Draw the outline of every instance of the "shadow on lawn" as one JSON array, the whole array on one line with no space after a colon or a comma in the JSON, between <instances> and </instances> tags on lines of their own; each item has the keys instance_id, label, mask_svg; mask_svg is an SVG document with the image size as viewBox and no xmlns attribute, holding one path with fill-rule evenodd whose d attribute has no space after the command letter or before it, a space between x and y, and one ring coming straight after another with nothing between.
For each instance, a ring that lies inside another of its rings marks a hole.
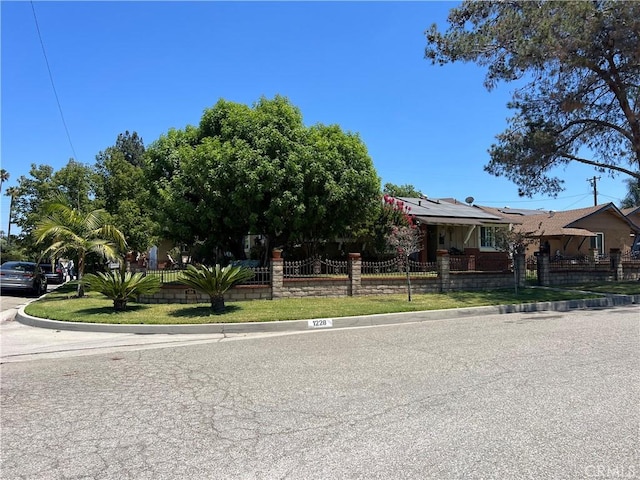
<instances>
[{"instance_id":1,"label":"shadow on lawn","mask_svg":"<svg viewBox=\"0 0 640 480\"><path fill-rule=\"evenodd\" d=\"M178 318L199 318L218 317L222 317L228 314L241 310L241 307L234 305L227 305L224 311L218 313L213 311L210 306L201 306L185 307L170 313L168 315Z\"/></svg>"},{"instance_id":2,"label":"shadow on lawn","mask_svg":"<svg viewBox=\"0 0 640 480\"><path fill-rule=\"evenodd\" d=\"M98 307L88 308L81 309L76 312L79 314L96 315L119 314L124 314L143 311L152 307L149 305L138 305L128 305L126 310L120 311L116 311L111 304L111 306Z\"/></svg>"}]
</instances>

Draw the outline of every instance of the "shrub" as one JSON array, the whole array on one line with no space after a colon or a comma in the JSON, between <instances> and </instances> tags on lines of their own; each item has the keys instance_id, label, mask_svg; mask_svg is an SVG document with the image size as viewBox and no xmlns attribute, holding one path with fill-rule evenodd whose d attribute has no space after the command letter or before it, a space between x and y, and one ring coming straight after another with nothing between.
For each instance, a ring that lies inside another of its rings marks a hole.
<instances>
[{"instance_id":1,"label":"shrub","mask_svg":"<svg viewBox=\"0 0 640 480\"><path fill-rule=\"evenodd\" d=\"M82 278L80 282L87 287L104 295L113 300L114 308L117 311L122 311L126 309L128 300L135 300L140 294L153 294L159 290L161 283L159 278L152 276L146 276L140 272L132 274L129 272L113 271L107 273L87 274Z\"/></svg>"},{"instance_id":2,"label":"shrub","mask_svg":"<svg viewBox=\"0 0 640 480\"><path fill-rule=\"evenodd\" d=\"M211 308L217 313L225 311L224 294L229 288L253 277L253 271L245 267L231 265L221 268L218 263L214 267L209 267L202 265L198 266L188 265L186 270L182 271L182 276L179 281L184 284L193 288L205 294L209 295L211 302Z\"/></svg>"}]
</instances>

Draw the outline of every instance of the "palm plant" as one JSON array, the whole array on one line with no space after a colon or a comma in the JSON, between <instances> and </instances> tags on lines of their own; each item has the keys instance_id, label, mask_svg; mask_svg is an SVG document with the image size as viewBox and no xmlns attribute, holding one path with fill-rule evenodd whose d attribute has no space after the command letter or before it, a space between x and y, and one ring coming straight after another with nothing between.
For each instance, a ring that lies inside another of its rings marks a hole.
<instances>
[{"instance_id":1,"label":"palm plant","mask_svg":"<svg viewBox=\"0 0 640 480\"><path fill-rule=\"evenodd\" d=\"M4 169L0 169L0 191L3 183L7 181L10 177L10 174Z\"/></svg>"},{"instance_id":2,"label":"palm plant","mask_svg":"<svg viewBox=\"0 0 640 480\"><path fill-rule=\"evenodd\" d=\"M113 306L116 311L125 311L129 300L135 300L139 295L146 294L152 294L158 291L161 285L160 278L153 276L146 276L140 272L132 274L132 273L121 270L106 273L88 274L83 277L81 283L90 289L98 292L113 300Z\"/></svg>"},{"instance_id":3,"label":"palm plant","mask_svg":"<svg viewBox=\"0 0 640 480\"><path fill-rule=\"evenodd\" d=\"M252 270L241 266L233 266L229 265L222 268L218 263L213 267L209 267L202 265L198 266L188 265L186 270L182 272L180 282L210 296L211 306L214 312L219 313L225 311L224 294L229 288L253 277L254 274Z\"/></svg>"},{"instance_id":4,"label":"palm plant","mask_svg":"<svg viewBox=\"0 0 640 480\"><path fill-rule=\"evenodd\" d=\"M116 227L108 223L109 215L105 210L100 209L84 213L70 207L61 200L48 204L45 208L45 217L38 223L34 231L37 245L47 240L52 242L43 253L43 257L49 254L54 257L58 257L63 253L75 252L78 258L77 267L77 276L81 281L84 271L86 253L93 252L107 259L112 260L118 259L120 253L126 250L126 242L124 236ZM84 284L79 281L77 293L80 298L84 295Z\"/></svg>"}]
</instances>

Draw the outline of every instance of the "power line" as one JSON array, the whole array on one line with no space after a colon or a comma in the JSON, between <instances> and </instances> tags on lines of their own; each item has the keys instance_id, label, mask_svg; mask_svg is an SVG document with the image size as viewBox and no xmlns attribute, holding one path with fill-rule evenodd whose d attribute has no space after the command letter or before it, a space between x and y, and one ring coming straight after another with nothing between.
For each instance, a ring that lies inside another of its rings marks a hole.
<instances>
[{"instance_id":1,"label":"power line","mask_svg":"<svg viewBox=\"0 0 640 480\"><path fill-rule=\"evenodd\" d=\"M517 203L531 203L552 200L560 200L574 198L579 197L584 198L585 194L578 194L580 195L575 195L562 197L558 197L546 199L541 199L519 200L506 200L494 201L478 200L479 203L490 204L494 204ZM591 194L586 194L589 195Z\"/></svg>"},{"instance_id":2,"label":"power line","mask_svg":"<svg viewBox=\"0 0 640 480\"><path fill-rule=\"evenodd\" d=\"M36 28L49 76L55 97L57 104L68 140L75 160L79 160L74 148L69 131L63 113L62 109L54 82L51 70L42 38L34 6L32 1L30 2L34 18Z\"/></svg>"}]
</instances>

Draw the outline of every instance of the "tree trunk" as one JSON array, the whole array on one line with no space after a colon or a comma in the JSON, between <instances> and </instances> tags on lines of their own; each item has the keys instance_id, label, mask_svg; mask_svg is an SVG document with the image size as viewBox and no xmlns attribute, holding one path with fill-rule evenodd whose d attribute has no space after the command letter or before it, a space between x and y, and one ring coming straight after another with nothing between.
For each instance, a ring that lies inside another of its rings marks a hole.
<instances>
[{"instance_id":1,"label":"tree trunk","mask_svg":"<svg viewBox=\"0 0 640 480\"><path fill-rule=\"evenodd\" d=\"M408 302L412 301L411 283L410 276L410 271L409 256L405 257L406 265L407 284L408 292Z\"/></svg>"},{"instance_id":2,"label":"tree trunk","mask_svg":"<svg viewBox=\"0 0 640 480\"><path fill-rule=\"evenodd\" d=\"M211 301L211 306L212 310L216 313L221 313L225 311L224 295L213 295L210 297Z\"/></svg>"},{"instance_id":3,"label":"tree trunk","mask_svg":"<svg viewBox=\"0 0 640 480\"><path fill-rule=\"evenodd\" d=\"M114 309L117 311L122 311L126 310L127 304L127 299L125 298L126 299L116 298L118 299L114 299Z\"/></svg>"},{"instance_id":4,"label":"tree trunk","mask_svg":"<svg viewBox=\"0 0 640 480\"><path fill-rule=\"evenodd\" d=\"M83 278L84 266L85 260L84 253L80 252L78 254L78 263L76 269L76 275L78 282L77 294L78 298L84 297L85 292L84 285L79 281Z\"/></svg>"}]
</instances>

